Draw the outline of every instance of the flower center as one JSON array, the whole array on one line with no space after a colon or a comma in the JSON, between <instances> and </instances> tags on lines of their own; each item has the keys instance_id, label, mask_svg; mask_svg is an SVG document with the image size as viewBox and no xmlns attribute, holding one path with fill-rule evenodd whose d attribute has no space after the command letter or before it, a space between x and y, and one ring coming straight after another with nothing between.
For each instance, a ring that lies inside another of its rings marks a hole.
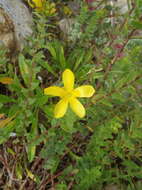
<instances>
[{"instance_id":1,"label":"flower center","mask_svg":"<svg viewBox=\"0 0 142 190\"><path fill-rule=\"evenodd\" d=\"M68 100L73 97L74 97L73 91L69 92L67 92L64 97L65 98Z\"/></svg>"},{"instance_id":2,"label":"flower center","mask_svg":"<svg viewBox=\"0 0 142 190\"><path fill-rule=\"evenodd\" d=\"M66 98L68 98L68 99L72 97L73 95L73 93L69 92L71 93L67 93Z\"/></svg>"}]
</instances>

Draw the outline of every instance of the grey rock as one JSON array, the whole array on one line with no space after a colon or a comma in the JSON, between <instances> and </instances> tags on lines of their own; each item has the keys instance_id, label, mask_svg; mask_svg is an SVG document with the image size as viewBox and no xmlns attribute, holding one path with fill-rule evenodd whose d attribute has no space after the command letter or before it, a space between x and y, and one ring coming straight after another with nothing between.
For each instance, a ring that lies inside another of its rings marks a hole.
<instances>
[{"instance_id":1,"label":"grey rock","mask_svg":"<svg viewBox=\"0 0 142 190\"><path fill-rule=\"evenodd\" d=\"M63 33L68 35L71 31L72 29L72 27L74 23L74 19L68 18L70 19L65 18L63 20L62 18L59 22L59 26L61 30Z\"/></svg>"},{"instance_id":2,"label":"grey rock","mask_svg":"<svg viewBox=\"0 0 142 190\"><path fill-rule=\"evenodd\" d=\"M123 14L127 12L128 10L128 4L127 0L110 0L110 4L115 7L118 8L119 8L121 14Z\"/></svg>"},{"instance_id":3,"label":"grey rock","mask_svg":"<svg viewBox=\"0 0 142 190\"><path fill-rule=\"evenodd\" d=\"M20 50L22 49L26 40L26 38L32 34L32 26L33 22L32 21L32 17L28 9L25 5L21 0L0 0L0 40L2 40L6 47L10 48L16 46Z\"/></svg>"}]
</instances>

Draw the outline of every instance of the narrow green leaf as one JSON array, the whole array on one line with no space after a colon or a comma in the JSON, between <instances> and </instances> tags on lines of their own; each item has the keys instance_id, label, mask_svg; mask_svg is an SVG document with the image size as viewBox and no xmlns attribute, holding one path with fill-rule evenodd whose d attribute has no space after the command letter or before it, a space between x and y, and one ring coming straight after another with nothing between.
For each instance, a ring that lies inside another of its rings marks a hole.
<instances>
[{"instance_id":1,"label":"narrow green leaf","mask_svg":"<svg viewBox=\"0 0 142 190\"><path fill-rule=\"evenodd\" d=\"M61 69L65 69L66 67L66 61L64 55L64 50L62 46L60 46L59 58L61 67L63 68Z\"/></svg>"},{"instance_id":2,"label":"narrow green leaf","mask_svg":"<svg viewBox=\"0 0 142 190\"><path fill-rule=\"evenodd\" d=\"M29 86L30 80L30 76L31 74L29 68L23 55L21 53L19 56L19 65L21 74L24 81L27 86Z\"/></svg>"},{"instance_id":3,"label":"narrow green leaf","mask_svg":"<svg viewBox=\"0 0 142 190\"><path fill-rule=\"evenodd\" d=\"M28 146L28 158L29 162L32 162L35 156L36 150L36 146L31 144Z\"/></svg>"},{"instance_id":4,"label":"narrow green leaf","mask_svg":"<svg viewBox=\"0 0 142 190\"><path fill-rule=\"evenodd\" d=\"M5 103L14 102L16 101L12 98L5 95L0 94L0 103Z\"/></svg>"},{"instance_id":5,"label":"narrow green leaf","mask_svg":"<svg viewBox=\"0 0 142 190\"><path fill-rule=\"evenodd\" d=\"M40 65L46 69L47 69L47 71L51 73L56 77L58 77L58 76L52 67L51 65L50 67L50 65L47 60L43 62L40 62Z\"/></svg>"},{"instance_id":6,"label":"narrow green leaf","mask_svg":"<svg viewBox=\"0 0 142 190\"><path fill-rule=\"evenodd\" d=\"M53 47L51 43L48 43L47 48L48 49L50 53L56 61L57 58L56 51L54 47Z\"/></svg>"}]
</instances>

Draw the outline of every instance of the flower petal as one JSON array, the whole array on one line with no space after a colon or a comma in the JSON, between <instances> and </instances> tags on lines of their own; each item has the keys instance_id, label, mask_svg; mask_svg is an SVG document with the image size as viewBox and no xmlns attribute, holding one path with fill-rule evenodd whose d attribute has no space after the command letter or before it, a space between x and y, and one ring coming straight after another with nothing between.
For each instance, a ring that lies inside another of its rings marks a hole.
<instances>
[{"instance_id":1,"label":"flower petal","mask_svg":"<svg viewBox=\"0 0 142 190\"><path fill-rule=\"evenodd\" d=\"M42 8L43 7L43 3L42 0L28 0L29 5L33 8Z\"/></svg>"},{"instance_id":2,"label":"flower petal","mask_svg":"<svg viewBox=\"0 0 142 190\"><path fill-rule=\"evenodd\" d=\"M72 91L74 87L74 80L75 78L73 72L69 69L67 69L63 72L62 77L62 81L63 79L64 86L67 91Z\"/></svg>"},{"instance_id":3,"label":"flower petal","mask_svg":"<svg viewBox=\"0 0 142 190\"><path fill-rule=\"evenodd\" d=\"M83 105L75 98L71 98L69 102L70 102L70 106L73 111L81 118L85 116L85 109Z\"/></svg>"},{"instance_id":4,"label":"flower petal","mask_svg":"<svg viewBox=\"0 0 142 190\"><path fill-rule=\"evenodd\" d=\"M76 97L91 97L95 92L95 88L94 90L93 86L89 85L83 85L79 87L74 90L73 92Z\"/></svg>"},{"instance_id":5,"label":"flower petal","mask_svg":"<svg viewBox=\"0 0 142 190\"><path fill-rule=\"evenodd\" d=\"M56 105L54 111L54 116L55 118L59 118L63 117L67 110L68 105L68 101L65 99L61 99Z\"/></svg>"},{"instance_id":6,"label":"flower petal","mask_svg":"<svg viewBox=\"0 0 142 190\"><path fill-rule=\"evenodd\" d=\"M56 86L52 86L44 89L44 94L49 95L63 97L65 94L66 93L64 89Z\"/></svg>"}]
</instances>

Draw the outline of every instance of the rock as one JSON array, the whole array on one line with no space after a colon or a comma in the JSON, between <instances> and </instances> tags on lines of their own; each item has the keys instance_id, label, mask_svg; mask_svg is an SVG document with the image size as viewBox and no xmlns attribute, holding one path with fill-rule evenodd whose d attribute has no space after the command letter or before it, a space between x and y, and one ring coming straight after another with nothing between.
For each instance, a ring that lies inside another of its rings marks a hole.
<instances>
[{"instance_id":1,"label":"rock","mask_svg":"<svg viewBox=\"0 0 142 190\"><path fill-rule=\"evenodd\" d=\"M12 50L13 49L14 49L16 44L15 43L14 30L14 26L12 21L2 8L0 8L0 38L1 46L4 46Z\"/></svg>"},{"instance_id":2,"label":"rock","mask_svg":"<svg viewBox=\"0 0 142 190\"><path fill-rule=\"evenodd\" d=\"M61 30L63 35L62 38L68 41L70 41L74 42L78 39L79 39L82 33L77 31L79 30L77 29L80 29L80 23L78 23L75 19L71 18L63 18L65 19L61 19L58 24L60 29Z\"/></svg>"},{"instance_id":3,"label":"rock","mask_svg":"<svg viewBox=\"0 0 142 190\"><path fill-rule=\"evenodd\" d=\"M72 29L72 25L74 24L74 19L70 18L69 19L65 18L63 20L62 18L59 22L59 26L61 30L64 34L69 35Z\"/></svg>"},{"instance_id":4,"label":"rock","mask_svg":"<svg viewBox=\"0 0 142 190\"><path fill-rule=\"evenodd\" d=\"M121 14L125 14L128 10L128 4L127 0L110 0L110 4L115 7L118 8Z\"/></svg>"},{"instance_id":5,"label":"rock","mask_svg":"<svg viewBox=\"0 0 142 190\"><path fill-rule=\"evenodd\" d=\"M32 17L28 9L25 5L21 0L0 0L0 44L4 44L5 46L11 50L15 50L16 49L21 51L26 41L26 38L32 34Z\"/></svg>"}]
</instances>

